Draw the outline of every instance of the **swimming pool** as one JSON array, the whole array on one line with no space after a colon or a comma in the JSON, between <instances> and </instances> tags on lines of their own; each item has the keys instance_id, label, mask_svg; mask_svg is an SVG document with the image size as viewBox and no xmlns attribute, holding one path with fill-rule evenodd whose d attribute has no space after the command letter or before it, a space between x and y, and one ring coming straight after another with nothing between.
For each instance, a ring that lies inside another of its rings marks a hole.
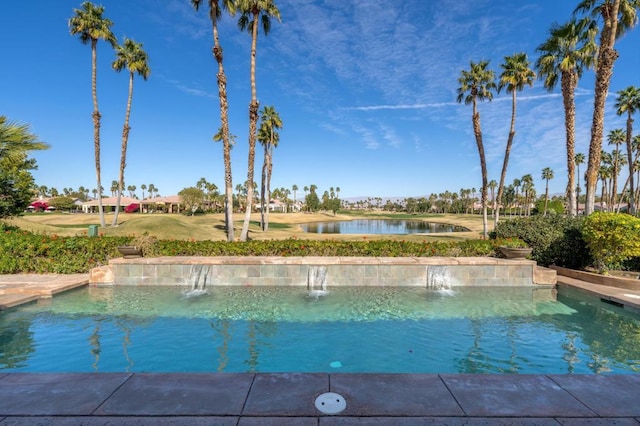
<instances>
[{"instance_id":1,"label":"swimming pool","mask_svg":"<svg viewBox=\"0 0 640 426\"><path fill-rule=\"evenodd\" d=\"M414 287L343 287L330 289L326 295L310 296L306 288L211 286L203 296L187 297L184 287L162 286L86 287L60 295L44 303L32 304L0 313L0 369L5 372L333 372L436 373L635 373L640 371L640 319L596 301L563 295L553 298L549 289L530 287L456 287L452 290L437 291Z\"/></svg>"}]
</instances>

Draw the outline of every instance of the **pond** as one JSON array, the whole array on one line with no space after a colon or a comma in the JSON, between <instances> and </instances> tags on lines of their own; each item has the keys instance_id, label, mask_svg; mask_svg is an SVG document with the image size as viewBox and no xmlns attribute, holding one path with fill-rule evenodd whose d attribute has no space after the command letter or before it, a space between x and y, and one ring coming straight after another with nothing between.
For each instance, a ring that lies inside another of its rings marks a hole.
<instances>
[{"instance_id":1,"label":"pond","mask_svg":"<svg viewBox=\"0 0 640 426\"><path fill-rule=\"evenodd\" d=\"M419 234L440 233L463 232L471 231L465 227L443 223L429 222L418 220L382 219L355 219L357 220L326 222L319 222L304 224L300 225L304 232L324 234Z\"/></svg>"}]
</instances>

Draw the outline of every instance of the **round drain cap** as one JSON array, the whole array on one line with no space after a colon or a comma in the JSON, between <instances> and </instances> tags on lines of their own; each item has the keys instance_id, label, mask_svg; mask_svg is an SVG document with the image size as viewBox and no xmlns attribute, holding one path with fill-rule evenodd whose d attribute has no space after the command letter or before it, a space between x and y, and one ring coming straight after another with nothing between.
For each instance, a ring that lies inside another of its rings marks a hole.
<instances>
[{"instance_id":1,"label":"round drain cap","mask_svg":"<svg viewBox=\"0 0 640 426\"><path fill-rule=\"evenodd\" d=\"M346 407L346 402L345 398L341 395L333 392L328 392L320 395L316 398L315 403L315 407L321 412L325 414L336 414L342 412Z\"/></svg>"}]
</instances>

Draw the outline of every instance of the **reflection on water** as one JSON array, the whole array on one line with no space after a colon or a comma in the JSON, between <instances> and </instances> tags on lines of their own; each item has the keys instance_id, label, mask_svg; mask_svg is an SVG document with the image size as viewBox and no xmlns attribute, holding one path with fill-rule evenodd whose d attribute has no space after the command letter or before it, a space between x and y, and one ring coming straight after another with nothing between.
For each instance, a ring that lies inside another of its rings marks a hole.
<instances>
[{"instance_id":1,"label":"reflection on water","mask_svg":"<svg viewBox=\"0 0 640 426\"><path fill-rule=\"evenodd\" d=\"M447 293L416 287L335 287L323 298L309 298L307 288L210 286L210 293L198 298L183 299L181 287L144 287L85 288L57 296L47 305L33 304L0 313L0 370L7 372L301 372L354 372L409 373L531 373L541 374L588 373L640 373L640 319L608 305L566 296L555 299L533 287L459 287Z\"/></svg>"},{"instance_id":2,"label":"reflection on water","mask_svg":"<svg viewBox=\"0 0 640 426\"><path fill-rule=\"evenodd\" d=\"M358 220L327 222L321 222L305 224L300 225L304 231L310 233L333 234L418 234L439 233L462 232L469 232L467 228L450 224L420 221L420 220L377 219L356 219Z\"/></svg>"}]
</instances>

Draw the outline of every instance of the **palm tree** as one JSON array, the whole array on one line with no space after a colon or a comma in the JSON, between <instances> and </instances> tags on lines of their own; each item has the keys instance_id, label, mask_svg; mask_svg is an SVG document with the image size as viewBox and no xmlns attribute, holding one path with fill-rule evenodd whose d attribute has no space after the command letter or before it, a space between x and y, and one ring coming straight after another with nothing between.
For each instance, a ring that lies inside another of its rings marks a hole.
<instances>
[{"instance_id":1,"label":"palm tree","mask_svg":"<svg viewBox=\"0 0 640 426\"><path fill-rule=\"evenodd\" d=\"M568 182L566 191L569 205L569 214L573 216L577 214L577 199L575 189L574 162L575 154L575 90L585 68L589 68L593 63L596 47L594 40L597 28L594 22L589 20L573 20L561 26L555 25L551 27L549 39L536 48L540 55L536 62L539 78L544 80L544 87L552 91L560 78L564 109Z\"/></svg>"},{"instance_id":2,"label":"palm tree","mask_svg":"<svg viewBox=\"0 0 640 426\"><path fill-rule=\"evenodd\" d=\"M633 114L640 110L640 88L634 86L630 86L617 92L618 95L615 106L617 115L621 115L627 112L626 131L626 137L627 159L629 170L629 207L628 212L634 216L636 211L635 198L635 186L634 177L635 171L634 169L635 161L633 153L633 140L632 136L633 132Z\"/></svg>"},{"instance_id":3,"label":"palm tree","mask_svg":"<svg viewBox=\"0 0 640 426\"><path fill-rule=\"evenodd\" d=\"M614 129L609 132L607 139L609 145L614 145L615 148L611 155L612 173L612 188L610 192L610 203L612 210L617 205L617 178L619 174L620 164L620 160L619 145L625 142L626 138L625 131L622 129Z\"/></svg>"},{"instance_id":4,"label":"palm tree","mask_svg":"<svg viewBox=\"0 0 640 426\"><path fill-rule=\"evenodd\" d=\"M496 87L495 80L495 75L493 71L487 69L490 61L481 61L477 63L471 61L469 71L463 70L458 81L460 85L457 91L458 93L457 100L458 104L464 100L465 104L471 103L473 107L472 118L472 122L474 134L480 158L482 178L482 191L481 196L483 211L483 237L487 238L488 234L487 209L487 172L480 120L480 115L477 109L477 101L487 100L491 101L493 97L493 91Z\"/></svg>"},{"instance_id":5,"label":"palm tree","mask_svg":"<svg viewBox=\"0 0 640 426\"><path fill-rule=\"evenodd\" d=\"M576 153L574 157L574 160L577 171L576 176L577 174L576 195L577 202L579 205L580 189L580 180L581 182L580 168L579 166L585 162L585 157L583 153Z\"/></svg>"},{"instance_id":6,"label":"palm tree","mask_svg":"<svg viewBox=\"0 0 640 426\"><path fill-rule=\"evenodd\" d=\"M277 112L273 106L264 106L261 112L261 124L257 138L264 147L264 158L262 170L261 197L261 221L263 231L268 231L270 195L270 183L272 172L272 167L273 149L277 147L279 140L279 135L278 130L282 128L282 121Z\"/></svg>"},{"instance_id":7,"label":"palm tree","mask_svg":"<svg viewBox=\"0 0 640 426\"><path fill-rule=\"evenodd\" d=\"M549 188L549 180L554 178L554 173L552 169L548 167L545 167L542 171L542 179L546 181L545 192L545 198L544 211L543 216L547 215Z\"/></svg>"},{"instance_id":8,"label":"palm tree","mask_svg":"<svg viewBox=\"0 0 640 426\"><path fill-rule=\"evenodd\" d=\"M512 94L512 111L510 129L508 137L498 190L497 198L498 202L497 209L494 210L494 226L498 224L499 218L500 204L502 200L509 157L515 133L516 103L516 93L523 90L525 85L532 86L536 75L534 71L530 69L530 65L526 53L518 53L511 56L505 57L505 62L501 65L503 71L498 78L498 93L505 87L507 92Z\"/></svg>"},{"instance_id":9,"label":"palm tree","mask_svg":"<svg viewBox=\"0 0 640 426\"><path fill-rule=\"evenodd\" d=\"M213 53L218 65L217 79L219 99L221 124L220 131L220 138L223 143L223 150L225 174L225 224L227 235L227 241L234 242L233 214L233 193L231 160L230 153L232 144L229 131L228 110L228 105L226 87L226 77L223 65L223 50L219 40L218 29L218 21L222 15L222 9L226 9L232 16L236 13L236 2L233 0L208 0L209 8L209 15L212 25L213 38L214 44ZM196 11L198 10L202 0L192 0L191 2Z\"/></svg>"},{"instance_id":10,"label":"palm tree","mask_svg":"<svg viewBox=\"0 0 640 426\"><path fill-rule=\"evenodd\" d=\"M529 216L530 210L531 200L535 191L534 188L533 178L531 174L525 174L521 179L521 183L524 194L524 201L525 205L524 208L524 212L525 216Z\"/></svg>"},{"instance_id":11,"label":"palm tree","mask_svg":"<svg viewBox=\"0 0 640 426\"><path fill-rule=\"evenodd\" d=\"M70 35L79 35L81 43L85 44L90 42L92 55L92 88L93 110L92 114L94 129L94 152L97 183L97 187L101 189L100 142L100 123L101 115L98 108L97 89L97 42L100 40L105 40L115 48L117 41L111 30L113 23L109 20L103 17L104 7L100 6L95 6L89 1L82 3L81 9L74 9L75 16L69 19ZM98 193L98 205L101 227L106 226L101 193Z\"/></svg>"},{"instance_id":12,"label":"palm tree","mask_svg":"<svg viewBox=\"0 0 640 426\"><path fill-rule=\"evenodd\" d=\"M497 206L499 203L495 196L495 190L498 185L496 181L492 179L488 184L491 194L492 206L492 210L495 217Z\"/></svg>"},{"instance_id":13,"label":"palm tree","mask_svg":"<svg viewBox=\"0 0 640 426\"><path fill-rule=\"evenodd\" d=\"M140 199L144 200L145 198L145 190L147 189L147 185L146 184L142 184L141 186L142 194L142 198Z\"/></svg>"},{"instance_id":14,"label":"palm tree","mask_svg":"<svg viewBox=\"0 0 640 426\"><path fill-rule=\"evenodd\" d=\"M640 6L639 0L583 0L577 6L574 13L590 13L592 18L602 18L602 28L600 34L600 40L595 69L594 105L587 173L585 215L594 212L595 195L604 130L604 111L614 64L619 55L615 49L615 40L636 24L638 19L637 10Z\"/></svg>"},{"instance_id":15,"label":"palm tree","mask_svg":"<svg viewBox=\"0 0 640 426\"><path fill-rule=\"evenodd\" d=\"M124 172L126 165L126 161L127 147L130 129L129 124L130 115L132 100L134 75L137 74L146 81L150 73L150 69L148 65L148 58L147 54L143 49L142 43L137 43L130 39L125 38L123 45L116 47L116 58L111 66L117 73L126 68L129 72L129 84L126 111L122 134L120 165L116 205L112 226L117 226L118 215L120 210L121 198L124 187Z\"/></svg>"},{"instance_id":16,"label":"palm tree","mask_svg":"<svg viewBox=\"0 0 640 426\"><path fill-rule=\"evenodd\" d=\"M294 202L297 201L296 196L296 194L299 189L297 185L298 184L294 184L292 187L292 189L294 197Z\"/></svg>"},{"instance_id":17,"label":"palm tree","mask_svg":"<svg viewBox=\"0 0 640 426\"><path fill-rule=\"evenodd\" d=\"M273 0L236 0L237 8L242 12L238 24L241 30L248 30L252 36L250 68L251 90L251 100L249 106L249 146L247 179L250 183L248 187L247 205L240 240L245 242L248 237L249 226L252 207L251 206L253 194L255 149L259 104L257 99L255 74L256 64L256 55L258 32L258 23L260 19L265 36L269 33L271 25L271 18L274 17L280 21L280 13Z\"/></svg>"},{"instance_id":18,"label":"palm tree","mask_svg":"<svg viewBox=\"0 0 640 426\"><path fill-rule=\"evenodd\" d=\"M520 205L518 197L519 193L519 189L521 186L522 185L521 180L516 178L513 182L512 185L514 188L514 197L516 204L517 202L516 208ZM516 214L518 214L517 210L516 210Z\"/></svg>"}]
</instances>

